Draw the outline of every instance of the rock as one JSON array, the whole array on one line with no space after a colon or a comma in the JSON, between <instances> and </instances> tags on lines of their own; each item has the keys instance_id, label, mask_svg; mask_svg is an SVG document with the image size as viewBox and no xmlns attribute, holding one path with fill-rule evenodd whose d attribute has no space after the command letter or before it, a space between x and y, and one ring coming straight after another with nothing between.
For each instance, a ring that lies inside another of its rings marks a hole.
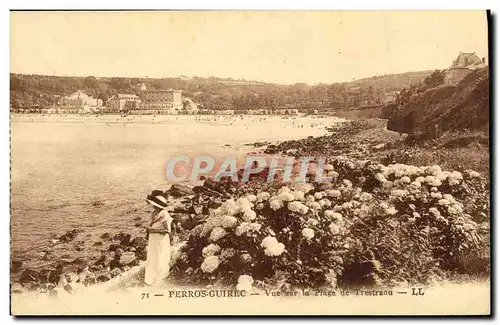
<instances>
[{"instance_id":1,"label":"rock","mask_svg":"<svg viewBox=\"0 0 500 325\"><path fill-rule=\"evenodd\" d=\"M116 240L120 241L120 245L126 246L129 244L131 237L131 235L127 233L119 232L121 233L116 234L113 239Z\"/></svg>"},{"instance_id":2,"label":"rock","mask_svg":"<svg viewBox=\"0 0 500 325\"><path fill-rule=\"evenodd\" d=\"M193 210L196 215L202 214L203 210L204 207L201 205L193 205Z\"/></svg>"},{"instance_id":3,"label":"rock","mask_svg":"<svg viewBox=\"0 0 500 325\"><path fill-rule=\"evenodd\" d=\"M107 232L105 233L104 233L99 237L104 240L109 240L111 237L111 235Z\"/></svg>"},{"instance_id":4,"label":"rock","mask_svg":"<svg viewBox=\"0 0 500 325\"><path fill-rule=\"evenodd\" d=\"M121 266L127 265L131 264L136 261L136 257L134 252L124 252L120 257L120 261L119 261Z\"/></svg>"},{"instance_id":5,"label":"rock","mask_svg":"<svg viewBox=\"0 0 500 325\"><path fill-rule=\"evenodd\" d=\"M18 260L13 260L11 264L11 271L15 273L21 271L23 263L22 261Z\"/></svg>"},{"instance_id":6,"label":"rock","mask_svg":"<svg viewBox=\"0 0 500 325\"><path fill-rule=\"evenodd\" d=\"M373 148L376 149L383 149L381 148L385 147L385 143L381 143L379 144L374 146Z\"/></svg>"},{"instance_id":7,"label":"rock","mask_svg":"<svg viewBox=\"0 0 500 325\"><path fill-rule=\"evenodd\" d=\"M135 254L138 260L143 261L145 261L147 258L147 251L144 249L140 250L137 250Z\"/></svg>"},{"instance_id":8,"label":"rock","mask_svg":"<svg viewBox=\"0 0 500 325\"><path fill-rule=\"evenodd\" d=\"M102 241L98 241L94 243L93 246L102 246L103 242L102 244Z\"/></svg>"},{"instance_id":9,"label":"rock","mask_svg":"<svg viewBox=\"0 0 500 325\"><path fill-rule=\"evenodd\" d=\"M116 251L119 247L119 245L115 244L111 244L108 249L109 253L110 252Z\"/></svg>"},{"instance_id":10,"label":"rock","mask_svg":"<svg viewBox=\"0 0 500 325\"><path fill-rule=\"evenodd\" d=\"M134 221L138 221L142 220L142 217L138 216L134 218Z\"/></svg>"},{"instance_id":11,"label":"rock","mask_svg":"<svg viewBox=\"0 0 500 325\"><path fill-rule=\"evenodd\" d=\"M135 223L135 227L140 227L144 224L141 222L137 222L139 223Z\"/></svg>"},{"instance_id":12,"label":"rock","mask_svg":"<svg viewBox=\"0 0 500 325\"><path fill-rule=\"evenodd\" d=\"M33 282L38 282L39 280L39 272L35 270L31 269L25 269L21 274L19 278L19 281L21 284Z\"/></svg>"},{"instance_id":13,"label":"rock","mask_svg":"<svg viewBox=\"0 0 500 325\"><path fill-rule=\"evenodd\" d=\"M111 272L110 270L109 276L112 278L114 278L122 274L123 273L121 269L117 268L114 268L114 270L113 268Z\"/></svg>"},{"instance_id":14,"label":"rock","mask_svg":"<svg viewBox=\"0 0 500 325\"><path fill-rule=\"evenodd\" d=\"M141 249L145 249L147 246L147 242L145 238L143 237L136 237L130 242L130 246L134 247L137 250Z\"/></svg>"},{"instance_id":15,"label":"rock","mask_svg":"<svg viewBox=\"0 0 500 325\"><path fill-rule=\"evenodd\" d=\"M11 292L14 293L21 293L23 292L23 288L21 284L17 282L16 282L12 284L11 288Z\"/></svg>"},{"instance_id":16,"label":"rock","mask_svg":"<svg viewBox=\"0 0 500 325\"><path fill-rule=\"evenodd\" d=\"M69 231L64 234L63 235L59 237L59 241L65 243L72 241L77 235L81 231L77 229L73 229L72 231Z\"/></svg>"},{"instance_id":17,"label":"rock","mask_svg":"<svg viewBox=\"0 0 500 325\"><path fill-rule=\"evenodd\" d=\"M183 196L192 195L194 194L193 190L193 186L186 184L177 183L172 185L168 192L170 194L175 197L179 197Z\"/></svg>"},{"instance_id":18,"label":"rock","mask_svg":"<svg viewBox=\"0 0 500 325\"><path fill-rule=\"evenodd\" d=\"M111 280L111 276L107 273L106 273L99 275L97 278L97 282L105 282Z\"/></svg>"}]
</instances>

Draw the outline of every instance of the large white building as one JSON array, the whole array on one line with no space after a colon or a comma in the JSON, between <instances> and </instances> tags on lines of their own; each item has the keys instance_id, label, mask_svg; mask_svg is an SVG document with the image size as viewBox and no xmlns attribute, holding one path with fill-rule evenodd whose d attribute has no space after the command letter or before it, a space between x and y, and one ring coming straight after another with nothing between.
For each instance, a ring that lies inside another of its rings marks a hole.
<instances>
[{"instance_id":1,"label":"large white building","mask_svg":"<svg viewBox=\"0 0 500 325\"><path fill-rule=\"evenodd\" d=\"M60 97L58 104L59 108L63 111L66 111L72 113L88 113L93 112L99 109L102 105L102 100L93 97L86 94L82 90L77 90L77 91L68 96Z\"/></svg>"}]
</instances>

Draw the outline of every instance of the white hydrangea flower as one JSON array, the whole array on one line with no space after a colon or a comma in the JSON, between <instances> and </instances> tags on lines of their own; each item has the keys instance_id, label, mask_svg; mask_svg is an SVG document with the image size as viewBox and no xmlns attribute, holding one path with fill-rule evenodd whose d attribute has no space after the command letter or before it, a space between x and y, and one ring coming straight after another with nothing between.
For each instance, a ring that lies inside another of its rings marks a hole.
<instances>
[{"instance_id":1,"label":"white hydrangea flower","mask_svg":"<svg viewBox=\"0 0 500 325\"><path fill-rule=\"evenodd\" d=\"M439 210L435 207L431 207L430 209L429 207L429 213L435 216L439 216L440 214Z\"/></svg>"},{"instance_id":2,"label":"white hydrangea flower","mask_svg":"<svg viewBox=\"0 0 500 325\"><path fill-rule=\"evenodd\" d=\"M321 207L319 203L317 202L307 202L307 206L312 209L315 210L321 210Z\"/></svg>"},{"instance_id":3,"label":"white hydrangea flower","mask_svg":"<svg viewBox=\"0 0 500 325\"><path fill-rule=\"evenodd\" d=\"M335 179L339 177L339 173L335 171L328 171L327 174L328 177L331 177Z\"/></svg>"},{"instance_id":4,"label":"white hydrangea flower","mask_svg":"<svg viewBox=\"0 0 500 325\"><path fill-rule=\"evenodd\" d=\"M424 178L426 177L420 176L416 178L415 181L421 183L425 182L426 179Z\"/></svg>"},{"instance_id":5,"label":"white hydrangea flower","mask_svg":"<svg viewBox=\"0 0 500 325\"><path fill-rule=\"evenodd\" d=\"M421 183L417 181L413 181L410 185L416 187L414 188L419 188L421 187Z\"/></svg>"},{"instance_id":6,"label":"white hydrangea flower","mask_svg":"<svg viewBox=\"0 0 500 325\"><path fill-rule=\"evenodd\" d=\"M277 199L273 199L269 201L270 203L270 208L275 211L278 210L284 206L283 202L281 200Z\"/></svg>"},{"instance_id":7,"label":"white hydrangea flower","mask_svg":"<svg viewBox=\"0 0 500 325\"><path fill-rule=\"evenodd\" d=\"M295 191L302 191L303 193L307 193L314 189L314 187L313 185L309 183L302 182L300 183L296 183L294 186Z\"/></svg>"},{"instance_id":8,"label":"white hydrangea flower","mask_svg":"<svg viewBox=\"0 0 500 325\"><path fill-rule=\"evenodd\" d=\"M386 209L385 213L388 215L393 215L397 213L398 211L393 207L388 207L390 208Z\"/></svg>"},{"instance_id":9,"label":"white hydrangea flower","mask_svg":"<svg viewBox=\"0 0 500 325\"><path fill-rule=\"evenodd\" d=\"M270 198L270 194L267 192L261 192L257 194L257 201L260 202L268 200Z\"/></svg>"},{"instance_id":10,"label":"white hydrangea flower","mask_svg":"<svg viewBox=\"0 0 500 325\"><path fill-rule=\"evenodd\" d=\"M219 245L211 243L202 249L202 253L203 257L206 257L214 255L220 252L221 251L221 247Z\"/></svg>"},{"instance_id":11,"label":"white hydrangea flower","mask_svg":"<svg viewBox=\"0 0 500 325\"><path fill-rule=\"evenodd\" d=\"M451 203L456 203L456 201L454 197L453 196L453 195L446 193L448 194L443 194L443 198L447 200Z\"/></svg>"},{"instance_id":12,"label":"white hydrangea flower","mask_svg":"<svg viewBox=\"0 0 500 325\"><path fill-rule=\"evenodd\" d=\"M369 201L373 199L373 196L369 193L364 192L360 195L359 200L359 201L364 202Z\"/></svg>"},{"instance_id":13,"label":"white hydrangea flower","mask_svg":"<svg viewBox=\"0 0 500 325\"><path fill-rule=\"evenodd\" d=\"M288 209L293 212L299 212L302 205L302 203L297 201L291 201L293 202L289 202L287 206Z\"/></svg>"},{"instance_id":14,"label":"white hydrangea flower","mask_svg":"<svg viewBox=\"0 0 500 325\"><path fill-rule=\"evenodd\" d=\"M446 204L446 206L451 204L450 201L449 201L446 199L440 199L439 201L438 199L438 204L442 206L445 206Z\"/></svg>"},{"instance_id":15,"label":"white hydrangea flower","mask_svg":"<svg viewBox=\"0 0 500 325\"><path fill-rule=\"evenodd\" d=\"M330 222L329 228L330 232L334 235L335 235L339 234L341 229L340 228L336 223L332 222L331 224Z\"/></svg>"},{"instance_id":16,"label":"white hydrangea flower","mask_svg":"<svg viewBox=\"0 0 500 325\"><path fill-rule=\"evenodd\" d=\"M440 166L439 165L435 165L430 167L429 166L426 170L426 172L428 175L432 175L435 176L442 172L442 170Z\"/></svg>"},{"instance_id":17,"label":"white hydrangea flower","mask_svg":"<svg viewBox=\"0 0 500 325\"><path fill-rule=\"evenodd\" d=\"M444 171L436 175L436 178L441 181L445 181L451 173L447 171Z\"/></svg>"},{"instance_id":18,"label":"white hydrangea flower","mask_svg":"<svg viewBox=\"0 0 500 325\"><path fill-rule=\"evenodd\" d=\"M235 215L238 211L238 207L235 201L231 199L222 203L222 204L219 208L219 212L222 214L231 215Z\"/></svg>"},{"instance_id":19,"label":"white hydrangea flower","mask_svg":"<svg viewBox=\"0 0 500 325\"><path fill-rule=\"evenodd\" d=\"M211 273L217 269L220 263L219 257L217 256L207 256L201 265L201 270L205 273Z\"/></svg>"},{"instance_id":20,"label":"white hydrangea flower","mask_svg":"<svg viewBox=\"0 0 500 325\"><path fill-rule=\"evenodd\" d=\"M289 187L285 186L283 186L283 187L279 189L277 193L278 195L284 193L290 193L291 191Z\"/></svg>"},{"instance_id":21,"label":"white hydrangea flower","mask_svg":"<svg viewBox=\"0 0 500 325\"><path fill-rule=\"evenodd\" d=\"M317 192L314 194L314 198L317 200L321 200L323 198L324 192Z\"/></svg>"},{"instance_id":22,"label":"white hydrangea flower","mask_svg":"<svg viewBox=\"0 0 500 325\"><path fill-rule=\"evenodd\" d=\"M248 222L242 222L241 224L236 227L235 231L235 235L240 236L244 234L248 231L250 230L250 223Z\"/></svg>"},{"instance_id":23,"label":"white hydrangea flower","mask_svg":"<svg viewBox=\"0 0 500 325\"><path fill-rule=\"evenodd\" d=\"M240 212L245 210L251 208L251 202L246 198L239 198L238 200L237 198L236 204L238 208L239 213Z\"/></svg>"},{"instance_id":24,"label":"white hydrangea flower","mask_svg":"<svg viewBox=\"0 0 500 325\"><path fill-rule=\"evenodd\" d=\"M442 183L439 179L435 178L434 180L428 183L431 187L432 186L438 187L442 185Z\"/></svg>"},{"instance_id":25,"label":"white hydrangea flower","mask_svg":"<svg viewBox=\"0 0 500 325\"><path fill-rule=\"evenodd\" d=\"M345 187L350 188L352 187L352 182L349 180L345 179L342 181Z\"/></svg>"},{"instance_id":26,"label":"white hydrangea flower","mask_svg":"<svg viewBox=\"0 0 500 325\"><path fill-rule=\"evenodd\" d=\"M471 170L470 169L465 171L468 177L471 178L478 178L482 175L478 172L473 170Z\"/></svg>"},{"instance_id":27,"label":"white hydrangea flower","mask_svg":"<svg viewBox=\"0 0 500 325\"><path fill-rule=\"evenodd\" d=\"M294 200L299 201L304 201L305 199L305 195L303 191L296 190L295 189L292 193L294 197Z\"/></svg>"},{"instance_id":28,"label":"white hydrangea flower","mask_svg":"<svg viewBox=\"0 0 500 325\"><path fill-rule=\"evenodd\" d=\"M284 202L289 202L294 200L295 199L294 195L290 192L283 192L278 194L278 199Z\"/></svg>"},{"instance_id":29,"label":"white hydrangea flower","mask_svg":"<svg viewBox=\"0 0 500 325\"><path fill-rule=\"evenodd\" d=\"M404 197L408 195L410 193L406 190L398 189L394 189L392 190L391 191L391 195L397 197Z\"/></svg>"},{"instance_id":30,"label":"white hydrangea flower","mask_svg":"<svg viewBox=\"0 0 500 325\"><path fill-rule=\"evenodd\" d=\"M312 239L314 236L314 230L310 228L304 228L302 231L302 236L307 239Z\"/></svg>"},{"instance_id":31,"label":"white hydrangea flower","mask_svg":"<svg viewBox=\"0 0 500 325\"><path fill-rule=\"evenodd\" d=\"M215 242L224 237L227 233L224 229L225 228L219 227L215 227L212 231L210 235L210 240Z\"/></svg>"},{"instance_id":32,"label":"white hydrangea flower","mask_svg":"<svg viewBox=\"0 0 500 325\"><path fill-rule=\"evenodd\" d=\"M253 222L249 224L249 230L252 231L260 231L262 226L260 223Z\"/></svg>"},{"instance_id":33,"label":"white hydrangea flower","mask_svg":"<svg viewBox=\"0 0 500 325\"><path fill-rule=\"evenodd\" d=\"M314 202L315 200L314 196L312 195L307 195L305 199L306 199L306 202Z\"/></svg>"},{"instance_id":34,"label":"white hydrangea flower","mask_svg":"<svg viewBox=\"0 0 500 325\"><path fill-rule=\"evenodd\" d=\"M389 208L389 204L386 202L380 202L379 206L383 209L387 209Z\"/></svg>"},{"instance_id":35,"label":"white hydrangea flower","mask_svg":"<svg viewBox=\"0 0 500 325\"><path fill-rule=\"evenodd\" d=\"M331 207L332 204L331 201L325 198L323 199L322 199L318 202L322 208L327 207Z\"/></svg>"},{"instance_id":36,"label":"white hydrangea flower","mask_svg":"<svg viewBox=\"0 0 500 325\"><path fill-rule=\"evenodd\" d=\"M235 256L236 252L237 251L233 248L226 248L222 249L220 256L221 259L226 260L227 260Z\"/></svg>"},{"instance_id":37,"label":"white hydrangea flower","mask_svg":"<svg viewBox=\"0 0 500 325\"><path fill-rule=\"evenodd\" d=\"M400 182L406 184L412 183L411 182L411 181L410 177L406 176L404 176L400 178Z\"/></svg>"},{"instance_id":38,"label":"white hydrangea flower","mask_svg":"<svg viewBox=\"0 0 500 325\"><path fill-rule=\"evenodd\" d=\"M430 195L433 198L441 199L442 198L442 194L439 192L431 192Z\"/></svg>"},{"instance_id":39,"label":"white hydrangea flower","mask_svg":"<svg viewBox=\"0 0 500 325\"><path fill-rule=\"evenodd\" d=\"M272 236L266 236L268 237L264 238L261 244L262 247L265 248L264 253L268 256L277 256L281 255L284 251L284 244L278 242L276 238Z\"/></svg>"},{"instance_id":40,"label":"white hydrangea flower","mask_svg":"<svg viewBox=\"0 0 500 325\"><path fill-rule=\"evenodd\" d=\"M255 219L256 217L256 212L250 209L245 209L242 215L242 219L245 221L251 221Z\"/></svg>"},{"instance_id":41,"label":"white hydrangea flower","mask_svg":"<svg viewBox=\"0 0 500 325\"><path fill-rule=\"evenodd\" d=\"M240 291L244 291L248 292L252 291L252 286L254 282L254 280L251 276L247 275L242 275L238 278L238 282L236 286L236 289Z\"/></svg>"},{"instance_id":42,"label":"white hydrangea flower","mask_svg":"<svg viewBox=\"0 0 500 325\"><path fill-rule=\"evenodd\" d=\"M461 180L463 180L463 176L462 173L461 173L457 171L453 171L453 173L452 171L450 177L455 178Z\"/></svg>"},{"instance_id":43,"label":"white hydrangea flower","mask_svg":"<svg viewBox=\"0 0 500 325\"><path fill-rule=\"evenodd\" d=\"M334 166L331 164L327 164L324 166L324 170L327 171L332 171L334 170Z\"/></svg>"},{"instance_id":44,"label":"white hydrangea flower","mask_svg":"<svg viewBox=\"0 0 500 325\"><path fill-rule=\"evenodd\" d=\"M382 186L385 189L389 189L393 187L394 183L391 181L387 181L383 183Z\"/></svg>"},{"instance_id":45,"label":"white hydrangea flower","mask_svg":"<svg viewBox=\"0 0 500 325\"><path fill-rule=\"evenodd\" d=\"M452 186L456 186L460 184L460 180L455 178L451 178L451 176L448 181L449 185Z\"/></svg>"},{"instance_id":46,"label":"white hydrangea flower","mask_svg":"<svg viewBox=\"0 0 500 325\"><path fill-rule=\"evenodd\" d=\"M303 215L307 214L309 210L309 207L304 204L301 204L300 208L299 213Z\"/></svg>"},{"instance_id":47,"label":"white hydrangea flower","mask_svg":"<svg viewBox=\"0 0 500 325\"><path fill-rule=\"evenodd\" d=\"M226 216L223 216L221 221L220 224L223 228L232 228L236 226L238 221L236 217L228 215L224 215Z\"/></svg>"},{"instance_id":48,"label":"white hydrangea flower","mask_svg":"<svg viewBox=\"0 0 500 325\"><path fill-rule=\"evenodd\" d=\"M374 177L375 177L375 179L382 183L386 182L387 180L385 176L381 173L376 173Z\"/></svg>"},{"instance_id":49,"label":"white hydrangea flower","mask_svg":"<svg viewBox=\"0 0 500 325\"><path fill-rule=\"evenodd\" d=\"M327 191L326 190L327 196L334 198L339 198L342 194L339 190L333 189L331 189Z\"/></svg>"},{"instance_id":50,"label":"white hydrangea flower","mask_svg":"<svg viewBox=\"0 0 500 325\"><path fill-rule=\"evenodd\" d=\"M246 199L250 202L252 203L257 201L257 196L252 194L250 194L246 196Z\"/></svg>"},{"instance_id":51,"label":"white hydrangea flower","mask_svg":"<svg viewBox=\"0 0 500 325\"><path fill-rule=\"evenodd\" d=\"M319 224L319 221L317 219L313 218L309 218L307 221L307 223L311 225L311 226L315 226Z\"/></svg>"}]
</instances>

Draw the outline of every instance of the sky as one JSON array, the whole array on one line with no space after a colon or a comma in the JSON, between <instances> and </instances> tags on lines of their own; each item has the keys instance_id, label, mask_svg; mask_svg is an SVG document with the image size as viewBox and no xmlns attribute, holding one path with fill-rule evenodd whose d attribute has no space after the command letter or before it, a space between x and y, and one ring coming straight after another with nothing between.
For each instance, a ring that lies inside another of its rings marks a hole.
<instances>
[{"instance_id":1,"label":"sky","mask_svg":"<svg viewBox=\"0 0 500 325\"><path fill-rule=\"evenodd\" d=\"M460 52L475 52L482 58L488 55L488 31L485 11L218 11L86 12L11 12L11 72L31 74L108 77L175 77L180 75L206 77L212 76L224 78L228 77L287 84L302 82L310 84L339 82L385 74L447 68Z\"/></svg>"}]
</instances>

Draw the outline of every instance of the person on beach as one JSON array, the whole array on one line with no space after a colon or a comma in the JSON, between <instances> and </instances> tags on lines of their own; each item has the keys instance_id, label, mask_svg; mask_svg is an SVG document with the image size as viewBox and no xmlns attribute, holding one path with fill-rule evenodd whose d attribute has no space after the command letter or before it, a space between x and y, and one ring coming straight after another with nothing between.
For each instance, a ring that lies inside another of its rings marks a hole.
<instances>
[{"instance_id":1,"label":"person on beach","mask_svg":"<svg viewBox=\"0 0 500 325\"><path fill-rule=\"evenodd\" d=\"M148 237L147 256L145 270L145 283L151 285L165 278L169 274L170 252L170 240L171 226L173 219L167 211L168 205L168 200L162 191L154 191L150 195L149 194L145 200L155 208L152 214L148 232Z\"/></svg>"}]
</instances>

